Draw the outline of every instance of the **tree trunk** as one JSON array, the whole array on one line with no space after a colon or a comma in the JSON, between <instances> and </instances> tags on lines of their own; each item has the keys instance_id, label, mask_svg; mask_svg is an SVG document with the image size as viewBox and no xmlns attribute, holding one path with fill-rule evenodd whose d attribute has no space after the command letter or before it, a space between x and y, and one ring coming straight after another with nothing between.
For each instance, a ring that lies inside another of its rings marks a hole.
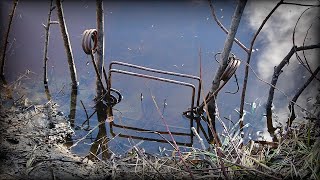
<instances>
[{"instance_id":1,"label":"tree trunk","mask_svg":"<svg viewBox=\"0 0 320 180\"><path fill-rule=\"evenodd\" d=\"M103 70L104 64L104 24L104 16L103 1L101 0L96 0L96 10L97 26L98 38L96 56L96 62L99 74L101 79L102 79ZM98 76L96 80L96 85L97 97L100 98L103 94L103 88L98 78Z\"/></svg>"},{"instance_id":2,"label":"tree trunk","mask_svg":"<svg viewBox=\"0 0 320 180\"><path fill-rule=\"evenodd\" d=\"M3 49L1 60L1 62L0 75L3 82L5 82L4 73L5 60L6 56L7 45L9 42L8 43L9 34L11 27L13 19L13 17L15 13L16 7L18 3L18 0L14 0L13 4L13 8L10 15L9 16L9 22L7 31L5 35L5 37Z\"/></svg>"},{"instance_id":3,"label":"tree trunk","mask_svg":"<svg viewBox=\"0 0 320 180\"><path fill-rule=\"evenodd\" d=\"M77 81L76 66L75 68L74 60L72 52L71 44L70 42L68 33L67 28L65 22L63 10L61 2L61 0L56 0L56 4L57 8L59 22L62 35L67 56L70 72L72 83L72 87L73 89L77 89L78 82Z\"/></svg>"},{"instance_id":4,"label":"tree trunk","mask_svg":"<svg viewBox=\"0 0 320 180\"><path fill-rule=\"evenodd\" d=\"M221 55L220 65L217 72L216 73L212 83L211 89L207 96L208 97L219 88L221 75L222 75L226 68L228 64L228 59L235 37L235 35L237 31L245 6L247 2L247 0L239 0L239 2L233 15L230 29L225 42L223 51ZM210 116L212 120L213 128L215 131L215 124L214 126L215 120L215 98L213 98L208 102L208 106L209 116ZM212 135L209 131L210 138L212 139Z\"/></svg>"}]
</instances>

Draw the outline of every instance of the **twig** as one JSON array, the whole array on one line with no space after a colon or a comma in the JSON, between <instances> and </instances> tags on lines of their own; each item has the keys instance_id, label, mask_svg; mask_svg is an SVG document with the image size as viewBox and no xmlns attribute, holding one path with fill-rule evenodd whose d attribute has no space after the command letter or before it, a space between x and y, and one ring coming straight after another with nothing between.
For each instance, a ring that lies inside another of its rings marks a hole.
<instances>
[{"instance_id":1,"label":"twig","mask_svg":"<svg viewBox=\"0 0 320 180\"><path fill-rule=\"evenodd\" d=\"M61 0L56 0L56 5L57 9L58 17L59 22L62 35L67 56L69 67L72 83L72 87L73 89L77 89L78 84L77 77L76 68L74 62L71 45L68 33L66 24L65 22L63 10Z\"/></svg>"},{"instance_id":2,"label":"twig","mask_svg":"<svg viewBox=\"0 0 320 180\"><path fill-rule=\"evenodd\" d=\"M305 58L307 66L306 66L298 54L296 50L295 53L297 59L301 64L312 76L319 81L320 81L313 73L309 65L307 60ZM310 7L308 8L302 12L297 21L294 27L292 35L292 39L293 47L296 47L295 38L295 34L297 26L304 13L305 13L309 10L313 8L314 7ZM304 41L305 43L306 35L304 39L303 45L304 47ZM307 34L308 32L311 27L311 25L309 29L308 27ZM303 51L303 56L304 54L304 49Z\"/></svg>"},{"instance_id":3,"label":"twig","mask_svg":"<svg viewBox=\"0 0 320 180\"><path fill-rule=\"evenodd\" d=\"M89 117L86 109L84 105L82 100L80 100L82 106L85 112L87 120L88 118L89 120Z\"/></svg>"},{"instance_id":4,"label":"twig","mask_svg":"<svg viewBox=\"0 0 320 180\"><path fill-rule=\"evenodd\" d=\"M207 96L208 97L218 89L219 89L221 77L226 69L228 64L228 61L235 36L245 7L247 0L239 0L238 3L233 15L231 24L230 29L227 36L221 56L221 60L220 61L221 65L219 66L217 71L214 77L210 91ZM207 112L213 123L215 122L215 105L214 98L212 98L207 104ZM225 176L225 179L229 177ZM223 174L226 175L225 173Z\"/></svg>"},{"instance_id":5,"label":"twig","mask_svg":"<svg viewBox=\"0 0 320 180\"><path fill-rule=\"evenodd\" d=\"M311 114L314 114L312 113L298 104L290 100L290 97L282 90L278 88L274 85L273 85L270 83L260 78L257 74L249 64L246 64L246 62L241 62L244 63L245 63L250 69L258 80L270 86L270 87L275 89L280 92L286 97L288 101L293 103L298 107L307 112Z\"/></svg>"},{"instance_id":6,"label":"twig","mask_svg":"<svg viewBox=\"0 0 320 180\"><path fill-rule=\"evenodd\" d=\"M104 15L103 0L96 0L96 14L97 34L97 42L96 57L96 61L98 70L100 77L97 77L96 82L96 87L97 97L101 97L105 90L103 86L102 87L99 81L99 78L102 78L103 69L104 65L104 51L105 47L104 38ZM106 79L105 79L106 81L108 80Z\"/></svg>"},{"instance_id":7,"label":"twig","mask_svg":"<svg viewBox=\"0 0 320 180\"><path fill-rule=\"evenodd\" d=\"M295 3L287 2L283 2L283 4L291 5L304 6L311 7L309 6L314 7L320 7L320 5L316 5L306 4Z\"/></svg>"},{"instance_id":8,"label":"twig","mask_svg":"<svg viewBox=\"0 0 320 180\"><path fill-rule=\"evenodd\" d=\"M301 94L312 81L314 79L315 75L317 75L318 74L320 70L320 66L318 66L318 67L309 78L301 88L299 88L299 89L296 93L292 99L292 102L290 102L288 107L290 111L290 115L291 114L289 118L288 117L287 125L288 129L290 127L293 121L296 117L294 109L294 104L297 100Z\"/></svg>"},{"instance_id":9,"label":"twig","mask_svg":"<svg viewBox=\"0 0 320 180\"><path fill-rule=\"evenodd\" d=\"M308 36L309 31L313 25L313 22L308 29L304 38L303 42L303 46L305 46L305 43ZM309 70L310 69L311 70L310 66L307 60L304 49L302 52L306 63ZM318 18L317 18L318 20L320 19Z\"/></svg>"},{"instance_id":10,"label":"twig","mask_svg":"<svg viewBox=\"0 0 320 180\"><path fill-rule=\"evenodd\" d=\"M214 7L211 0L208 0L211 10L211 13L215 21L222 30L227 34L229 33L228 31L216 16L215 12ZM249 52L249 49L244 46L246 45L244 45L236 38L234 38L234 40L241 48L247 52Z\"/></svg>"},{"instance_id":11,"label":"twig","mask_svg":"<svg viewBox=\"0 0 320 180\"><path fill-rule=\"evenodd\" d=\"M53 8L53 0L50 0L50 5L48 15L47 24L48 25L44 26L45 30L45 36L44 53L44 83L45 87L46 87L48 83L47 70L47 66L48 58L47 54L48 54L49 36L50 35L51 15L53 10L52 6Z\"/></svg>"},{"instance_id":12,"label":"twig","mask_svg":"<svg viewBox=\"0 0 320 180\"><path fill-rule=\"evenodd\" d=\"M157 110L163 122L166 127L166 129L170 136L174 144L174 145L176 148L180 158L184 165L186 169L189 173L191 178L194 179L193 175L189 167L186 163L182 157L181 151L180 151L178 146L172 134L164 117L156 102L155 98L152 94L151 90L149 89L152 99Z\"/></svg>"},{"instance_id":13,"label":"twig","mask_svg":"<svg viewBox=\"0 0 320 180\"><path fill-rule=\"evenodd\" d=\"M280 0L277 4L270 12L263 21L253 37L252 41L251 39L250 47L249 51L247 55L247 59L246 64L250 64L251 57L253 46L257 37L268 20L275 11L283 2L283 0ZM242 118L244 109L244 104L246 92L247 84L248 82L249 66L246 66L245 70L245 74L244 76L242 92L240 105L239 118ZM244 127L243 126L243 121L240 125L240 128Z\"/></svg>"},{"instance_id":14,"label":"twig","mask_svg":"<svg viewBox=\"0 0 320 180\"><path fill-rule=\"evenodd\" d=\"M286 56L279 64L279 65L274 68L274 71L273 76L271 81L271 85L272 85L269 90L269 94L268 99L266 105L266 111L267 123L268 131L271 133L273 133L275 129L272 124L272 113L271 109L274 95L274 90L277 82L283 67L287 64L288 64L291 57L296 51L307 50L311 49L320 48L320 42L319 44L307 46L295 47L297 46L292 47L288 54ZM293 102L292 100L291 102Z\"/></svg>"},{"instance_id":15,"label":"twig","mask_svg":"<svg viewBox=\"0 0 320 180\"><path fill-rule=\"evenodd\" d=\"M13 3L13 7L11 13L9 15L9 22L6 34L5 33L5 38L4 42L2 55L1 60L0 75L2 80L5 81L4 78L4 70L6 54L7 44L9 43L8 40L11 27L13 19L13 17L15 13L18 2L18 0L14 0Z\"/></svg>"}]
</instances>

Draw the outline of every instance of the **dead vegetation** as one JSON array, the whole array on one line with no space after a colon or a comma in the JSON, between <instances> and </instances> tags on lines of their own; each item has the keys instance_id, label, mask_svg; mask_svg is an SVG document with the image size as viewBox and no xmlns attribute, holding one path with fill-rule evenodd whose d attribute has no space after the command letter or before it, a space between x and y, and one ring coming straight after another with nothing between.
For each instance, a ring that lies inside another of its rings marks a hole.
<instances>
[{"instance_id":1,"label":"dead vegetation","mask_svg":"<svg viewBox=\"0 0 320 180\"><path fill-rule=\"evenodd\" d=\"M270 179L319 179L320 146L319 135L319 127L311 120L297 121L287 133L283 135L278 144L251 141L241 147L242 140L238 126L239 122L233 127L222 134L220 148L212 145L206 149L189 148L180 155L176 149L166 151L167 156L157 156L146 153L136 145L132 147L130 152L123 156L112 154L108 160L103 160L97 156L91 160L86 157L81 157L73 154L62 144L73 132L65 118L59 115L56 104L50 101L41 105L35 105L22 98L8 102L6 93L2 93L1 98L1 175L1 179L44 179L98 179L102 178L123 179L191 179L190 172L194 179L248 179L253 178ZM3 85L1 91L6 92ZM319 110L315 104L315 111ZM222 161L225 166L220 166ZM188 166L189 171L184 167Z\"/></svg>"}]
</instances>

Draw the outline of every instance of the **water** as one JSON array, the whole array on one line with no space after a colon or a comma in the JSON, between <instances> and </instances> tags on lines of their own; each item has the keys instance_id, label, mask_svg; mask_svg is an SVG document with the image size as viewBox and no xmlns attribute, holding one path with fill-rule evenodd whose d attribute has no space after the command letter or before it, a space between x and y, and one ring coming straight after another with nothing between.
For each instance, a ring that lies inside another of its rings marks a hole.
<instances>
[{"instance_id":1,"label":"water","mask_svg":"<svg viewBox=\"0 0 320 180\"><path fill-rule=\"evenodd\" d=\"M190 108L191 98L191 89L183 86L120 74L112 74L112 87L120 91L123 96L123 100L115 106L113 111L115 119L111 124L107 123L98 126L98 120L102 121L107 118L103 107L95 108L95 74L91 60L82 50L81 45L82 31L95 27L95 3L90 1L72 2L64 1L63 5L69 34L78 75L79 87L78 92L72 92L70 85L70 79L68 65L58 24L52 25L50 30L49 57L48 66L49 88L52 99L60 105L59 109L70 119L76 120L72 124L76 134L65 145L72 146L72 151L81 155L88 155L90 151L97 155L106 158L112 153L123 154L131 150L133 145L137 144L147 152L161 154L159 148L173 149L167 141L172 141L168 133L160 135L156 132L167 132L166 123L177 142L182 148L187 148L191 145L196 148L201 147L197 140L191 136L190 127L190 120L182 116L182 112ZM119 1L121 2L105 2L105 31L106 35L105 63L107 68L111 60L116 60L158 69L199 76L199 47L202 51L202 64L203 92L207 93L218 64L214 59L214 54L220 51L223 47L225 36L212 19L210 10L206 1L174 2L170 3L157 1L153 3L141 2ZM22 83L25 88L21 91L34 102L43 103L47 100L42 82L44 33L44 29L41 24L46 22L49 2L29 2L21 1L18 6L9 42L15 42L8 51L8 57L6 67L6 78L11 83L28 69L33 73L28 74L29 79L23 79ZM252 75L249 80L251 84L248 88L246 111L248 111L246 119L250 124L250 128L245 130L247 137L257 138L256 131L265 131L265 123L263 117L264 110L263 103L267 96L267 90L262 96L256 89L266 89L266 85L258 82ZM237 90L233 77L221 92L218 100L219 114L229 129L238 121L238 115L235 109L239 108L240 98L240 93L233 95L224 92ZM223 16L223 21L228 28L235 3L227 2L223 4L217 4L218 9L224 9L218 14ZM249 44L246 39L251 32L242 21L238 34L243 39L245 44ZM161 75L134 69L135 72L167 78L174 78L167 75ZM244 59L245 53L235 46L233 51L240 59ZM237 70L240 86L242 85L244 65ZM11 7L11 2L3 1L1 7ZM197 84L197 81L175 78L177 80ZM7 8L3 8L2 17L6 19ZM218 133L222 133L222 126L217 122ZM116 68L133 71L129 68L116 66ZM53 13L52 20L57 20L56 13ZM96 113L87 121L87 116ZM205 130L206 125L202 122ZM82 141L78 140L85 137Z\"/></svg>"}]
</instances>

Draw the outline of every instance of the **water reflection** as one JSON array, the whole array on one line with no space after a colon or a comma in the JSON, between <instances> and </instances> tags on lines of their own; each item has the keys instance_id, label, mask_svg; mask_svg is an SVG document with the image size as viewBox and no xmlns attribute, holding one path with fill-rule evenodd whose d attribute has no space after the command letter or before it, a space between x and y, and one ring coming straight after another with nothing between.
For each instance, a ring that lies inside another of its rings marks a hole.
<instances>
[{"instance_id":1,"label":"water reflection","mask_svg":"<svg viewBox=\"0 0 320 180\"><path fill-rule=\"evenodd\" d=\"M86 156L90 159L93 160L95 159L96 161L101 154L101 156L102 160L106 160L109 159L111 154L109 153L108 144L108 139L107 135L106 128L105 120L107 119L107 115L106 112L107 108L101 101L96 105L97 114L99 125L98 133L95 140L91 146L90 149L89 154Z\"/></svg>"},{"instance_id":2,"label":"water reflection","mask_svg":"<svg viewBox=\"0 0 320 180\"><path fill-rule=\"evenodd\" d=\"M47 100L50 101L51 99L51 95L48 85L45 85L45 92Z\"/></svg>"},{"instance_id":3,"label":"water reflection","mask_svg":"<svg viewBox=\"0 0 320 180\"><path fill-rule=\"evenodd\" d=\"M73 88L71 88L70 104L70 108L69 119L70 125L73 129L75 126L75 122L76 112L76 108L77 100L78 90Z\"/></svg>"}]
</instances>

